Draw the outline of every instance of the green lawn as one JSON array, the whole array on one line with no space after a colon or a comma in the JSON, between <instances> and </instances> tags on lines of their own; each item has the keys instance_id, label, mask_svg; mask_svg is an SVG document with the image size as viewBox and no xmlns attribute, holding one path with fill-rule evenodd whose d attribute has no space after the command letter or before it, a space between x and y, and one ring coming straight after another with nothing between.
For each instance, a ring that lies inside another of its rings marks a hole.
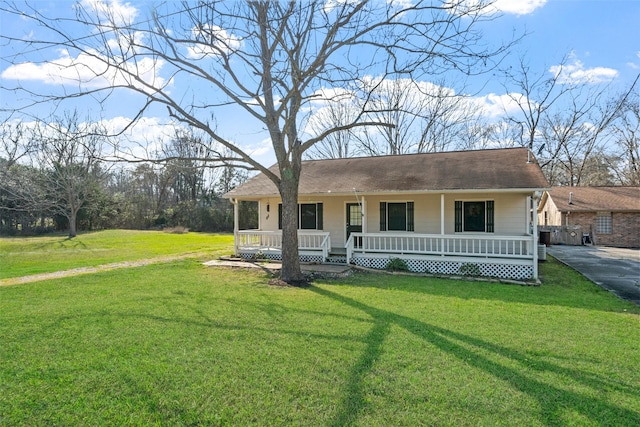
<instances>
[{"instance_id":1,"label":"green lawn","mask_svg":"<svg viewBox=\"0 0 640 427\"><path fill-rule=\"evenodd\" d=\"M65 235L22 238L0 238L0 279L64 270L79 267L96 266L113 262L135 260L164 256L192 254L214 254L221 255L220 251L227 251L223 254L232 254L233 236L228 234L223 235L200 233L173 234L156 231L110 230L106 231L81 234L71 240Z\"/></svg>"},{"instance_id":2,"label":"green lawn","mask_svg":"<svg viewBox=\"0 0 640 427\"><path fill-rule=\"evenodd\" d=\"M311 426L520 425L535 426L564 425L623 426L640 425L640 307L619 300L553 260L542 265L543 286L533 287L379 274L357 274L345 279L315 282L310 288L269 287L263 272L203 267L194 259L0 288L0 425L306 425ZM211 247L229 245L227 237L211 237Z\"/></svg>"}]
</instances>

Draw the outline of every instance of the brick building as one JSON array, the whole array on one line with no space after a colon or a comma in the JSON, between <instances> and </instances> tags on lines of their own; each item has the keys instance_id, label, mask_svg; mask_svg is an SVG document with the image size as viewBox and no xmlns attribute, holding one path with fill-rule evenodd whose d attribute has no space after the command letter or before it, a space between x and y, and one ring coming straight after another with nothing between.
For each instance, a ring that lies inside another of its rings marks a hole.
<instances>
[{"instance_id":1,"label":"brick building","mask_svg":"<svg viewBox=\"0 0 640 427\"><path fill-rule=\"evenodd\" d=\"M640 187L609 186L611 187L555 187L544 193L538 208L538 223L541 229L550 226L572 227L581 230L593 244L606 246L625 247L631 248L640 247Z\"/></svg>"}]
</instances>

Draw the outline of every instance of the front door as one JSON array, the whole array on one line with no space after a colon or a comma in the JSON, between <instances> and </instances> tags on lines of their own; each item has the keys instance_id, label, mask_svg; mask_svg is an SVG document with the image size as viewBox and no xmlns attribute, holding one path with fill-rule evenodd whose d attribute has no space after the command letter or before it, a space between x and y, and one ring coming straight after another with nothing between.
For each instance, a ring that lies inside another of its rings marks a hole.
<instances>
[{"instance_id":1,"label":"front door","mask_svg":"<svg viewBox=\"0 0 640 427\"><path fill-rule=\"evenodd\" d=\"M346 206L346 233L347 241L351 233L358 232L362 232L362 224L363 222L361 205L357 203L348 203Z\"/></svg>"}]
</instances>

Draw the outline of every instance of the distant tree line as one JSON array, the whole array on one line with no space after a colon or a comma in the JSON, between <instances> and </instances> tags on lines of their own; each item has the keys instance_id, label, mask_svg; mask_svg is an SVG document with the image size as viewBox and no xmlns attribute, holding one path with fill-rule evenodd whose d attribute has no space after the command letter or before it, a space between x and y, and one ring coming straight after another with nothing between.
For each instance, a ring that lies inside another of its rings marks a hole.
<instances>
[{"instance_id":1,"label":"distant tree line","mask_svg":"<svg viewBox=\"0 0 640 427\"><path fill-rule=\"evenodd\" d=\"M105 152L110 145L105 130L98 125L81 122L74 112L56 120L53 124L28 126L23 122L5 123L2 129L0 152L0 235L26 235L67 230L71 238L81 230L95 230L115 228L144 229L161 229L167 227L184 227L192 231L229 232L233 230L233 205L221 195L248 179L248 171L228 165L210 162L198 150L202 151L203 143L191 135L177 133L175 138L161 148L163 154L157 162L111 162ZM257 228L257 205L242 202L239 206L242 227Z\"/></svg>"},{"instance_id":2,"label":"distant tree line","mask_svg":"<svg viewBox=\"0 0 640 427\"><path fill-rule=\"evenodd\" d=\"M218 148L215 143L180 127L175 127L175 135L165 143L116 142L99 123L81 120L75 112L45 123L5 122L0 129L0 234L31 234L66 229L72 237L80 230L119 228L147 229L182 226L195 231L233 231L233 205L221 196L249 178L249 170L234 163L234 155ZM443 82L439 85L405 79L393 80L371 79L371 95L366 102L376 105L371 121L393 125L349 128L329 134L308 151L307 158L336 158L524 146L532 150L551 185L640 185L640 97L638 78L622 93L612 93L608 85L587 80L568 82L562 72L534 74L522 61L519 69L502 70L506 95L502 98L498 120L492 119L470 95L457 94ZM362 110L361 101L350 93L336 91L306 122L307 132L322 134L326 128L340 128ZM240 228L257 228L257 204L240 203Z\"/></svg>"},{"instance_id":3,"label":"distant tree line","mask_svg":"<svg viewBox=\"0 0 640 427\"><path fill-rule=\"evenodd\" d=\"M371 96L362 100L345 91L335 93L309 121L309 128L316 133L350 122L362 110L361 103L375 104L374 121L394 125L387 127L374 127L347 129L332 134L315 145L307 156L314 158L332 158L510 147L528 147L535 155L551 185L579 186L584 185L640 185L640 76L622 92L614 92L609 83L570 75L571 66L568 55L551 73L546 69L536 73L521 59L519 66L496 71L496 79L503 85L505 96L495 95L491 104L464 93L456 93L445 80L437 84L406 79L391 80L371 79ZM493 105L494 111L487 111L486 105Z\"/></svg>"}]
</instances>

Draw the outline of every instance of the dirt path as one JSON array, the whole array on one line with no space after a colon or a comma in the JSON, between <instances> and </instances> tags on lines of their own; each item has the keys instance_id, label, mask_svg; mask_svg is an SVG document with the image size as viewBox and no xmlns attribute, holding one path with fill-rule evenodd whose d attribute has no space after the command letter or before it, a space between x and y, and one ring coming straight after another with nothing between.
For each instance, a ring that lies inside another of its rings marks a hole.
<instances>
[{"instance_id":1,"label":"dirt path","mask_svg":"<svg viewBox=\"0 0 640 427\"><path fill-rule=\"evenodd\" d=\"M74 276L88 274L117 269L144 266L152 264L163 263L184 259L197 257L203 254L195 253L191 254L159 257L132 261L126 261L107 264L91 267L83 267L67 270L10 278L0 280L0 286L6 286L29 283L41 281Z\"/></svg>"}]
</instances>

